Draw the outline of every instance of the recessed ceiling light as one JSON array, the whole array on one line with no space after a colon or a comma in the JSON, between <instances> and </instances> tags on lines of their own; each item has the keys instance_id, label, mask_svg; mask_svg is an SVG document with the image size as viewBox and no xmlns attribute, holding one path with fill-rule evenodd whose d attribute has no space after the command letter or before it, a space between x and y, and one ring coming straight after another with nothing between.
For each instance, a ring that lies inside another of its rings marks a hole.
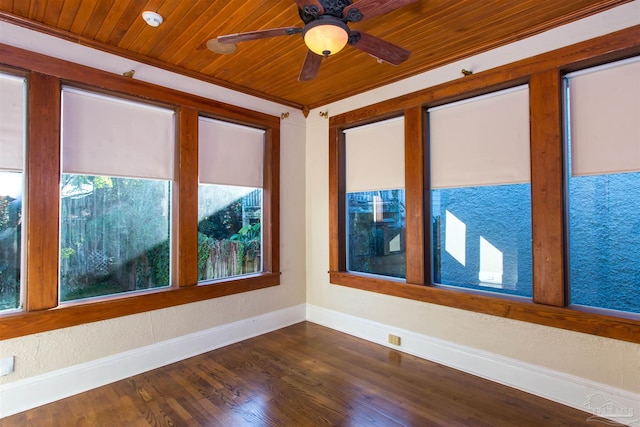
<instances>
[{"instance_id":1,"label":"recessed ceiling light","mask_svg":"<svg viewBox=\"0 0 640 427\"><path fill-rule=\"evenodd\" d=\"M157 13L152 11L145 11L142 13L142 17L148 25L154 27L158 27L163 21L163 17Z\"/></svg>"}]
</instances>

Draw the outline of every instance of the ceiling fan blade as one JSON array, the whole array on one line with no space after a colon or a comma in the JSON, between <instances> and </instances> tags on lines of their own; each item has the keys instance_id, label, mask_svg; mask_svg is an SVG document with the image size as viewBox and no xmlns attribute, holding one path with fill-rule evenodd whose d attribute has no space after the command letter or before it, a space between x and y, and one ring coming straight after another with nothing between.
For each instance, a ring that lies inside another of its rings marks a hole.
<instances>
[{"instance_id":1,"label":"ceiling fan blade","mask_svg":"<svg viewBox=\"0 0 640 427\"><path fill-rule=\"evenodd\" d=\"M302 29L298 27L286 27L280 28L263 30L234 34L220 36L216 37L218 42L224 44L231 44L241 42L273 37L280 36L287 36L297 34L302 32Z\"/></svg>"},{"instance_id":2,"label":"ceiling fan blade","mask_svg":"<svg viewBox=\"0 0 640 427\"><path fill-rule=\"evenodd\" d=\"M407 60L411 52L397 45L388 42L376 37L363 32L353 31L350 33L359 35L359 40L353 44L354 47L393 65L398 65Z\"/></svg>"},{"instance_id":3,"label":"ceiling fan blade","mask_svg":"<svg viewBox=\"0 0 640 427\"><path fill-rule=\"evenodd\" d=\"M345 17L349 16L349 11L353 9L358 9L362 15L361 20L367 19L387 13L404 6L417 2L419 0L361 0L343 8L343 16Z\"/></svg>"},{"instance_id":4,"label":"ceiling fan blade","mask_svg":"<svg viewBox=\"0 0 640 427\"><path fill-rule=\"evenodd\" d=\"M323 58L321 55L318 55L308 49L307 55L304 62L298 78L299 81L306 81L314 79L317 75Z\"/></svg>"},{"instance_id":5,"label":"ceiling fan blade","mask_svg":"<svg viewBox=\"0 0 640 427\"><path fill-rule=\"evenodd\" d=\"M320 0L294 0L298 7L300 9L304 10L305 6L314 6L318 8L319 14L320 15L324 14L324 9L322 5L319 1Z\"/></svg>"}]
</instances>

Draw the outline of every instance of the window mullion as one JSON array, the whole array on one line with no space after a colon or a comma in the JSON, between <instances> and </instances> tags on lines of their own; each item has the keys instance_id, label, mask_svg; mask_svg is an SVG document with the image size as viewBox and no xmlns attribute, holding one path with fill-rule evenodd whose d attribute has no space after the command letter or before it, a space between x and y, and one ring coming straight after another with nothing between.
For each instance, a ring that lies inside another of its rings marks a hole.
<instances>
[{"instance_id":1,"label":"window mullion","mask_svg":"<svg viewBox=\"0 0 640 427\"><path fill-rule=\"evenodd\" d=\"M330 216L329 227L330 240L329 267L331 272L346 271L346 234L345 191L346 174L345 159L345 138L344 133L334 126L331 126L329 130L329 203Z\"/></svg>"},{"instance_id":2,"label":"window mullion","mask_svg":"<svg viewBox=\"0 0 640 427\"><path fill-rule=\"evenodd\" d=\"M280 127L271 127L266 131L265 136L263 192L263 222L266 226L263 232L263 271L275 273L279 273L280 269L280 264L279 251L274 248L279 247L280 223L280 209L279 205L280 195L280 162L278 153L280 153Z\"/></svg>"},{"instance_id":3,"label":"window mullion","mask_svg":"<svg viewBox=\"0 0 640 427\"><path fill-rule=\"evenodd\" d=\"M172 204L174 208L173 221L172 249L173 253L173 286L183 287L196 285L198 280L198 159L198 111L191 108L184 107L177 111L177 140L176 149L175 176L172 199Z\"/></svg>"},{"instance_id":4,"label":"window mullion","mask_svg":"<svg viewBox=\"0 0 640 427\"><path fill-rule=\"evenodd\" d=\"M27 109L28 113L27 150L27 218L26 222L29 235L27 242L27 277L25 311L34 311L52 308L58 306L59 214L60 146L61 93L59 80L52 76L32 72L28 80L28 94Z\"/></svg>"},{"instance_id":5,"label":"window mullion","mask_svg":"<svg viewBox=\"0 0 640 427\"><path fill-rule=\"evenodd\" d=\"M531 150L531 171L533 263L533 298L536 303L558 306L566 306L565 271L565 255L563 170L562 123L562 102L561 77L557 68L531 76L530 84Z\"/></svg>"},{"instance_id":6,"label":"window mullion","mask_svg":"<svg viewBox=\"0 0 640 427\"><path fill-rule=\"evenodd\" d=\"M427 241L425 239L425 190L424 186L425 168L424 144L425 112L422 107L418 106L405 110L405 194L406 214L406 283L421 284L431 284L425 273L429 270L425 257Z\"/></svg>"}]
</instances>

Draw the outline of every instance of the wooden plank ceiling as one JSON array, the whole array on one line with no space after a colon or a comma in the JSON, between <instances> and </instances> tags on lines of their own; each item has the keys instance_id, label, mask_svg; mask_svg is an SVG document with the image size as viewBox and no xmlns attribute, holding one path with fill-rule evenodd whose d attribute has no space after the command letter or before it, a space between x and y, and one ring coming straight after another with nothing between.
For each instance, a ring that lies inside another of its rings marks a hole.
<instances>
[{"instance_id":1,"label":"wooden plank ceiling","mask_svg":"<svg viewBox=\"0 0 640 427\"><path fill-rule=\"evenodd\" d=\"M377 62L375 58L350 46L325 60L316 79L305 82L298 82L299 71L306 54L306 48L300 34L240 43L236 54L222 55L209 51L204 44L208 39L221 35L288 26L302 26L295 2L289 0L0 0L0 19L234 89L301 109L315 108L428 70L495 47L506 44L630 1L624 0L423 0L378 17L350 24L351 28L366 32L410 50L413 54L399 67ZM164 23L156 28L148 27L140 16L144 10L156 11L164 17Z\"/></svg>"}]
</instances>

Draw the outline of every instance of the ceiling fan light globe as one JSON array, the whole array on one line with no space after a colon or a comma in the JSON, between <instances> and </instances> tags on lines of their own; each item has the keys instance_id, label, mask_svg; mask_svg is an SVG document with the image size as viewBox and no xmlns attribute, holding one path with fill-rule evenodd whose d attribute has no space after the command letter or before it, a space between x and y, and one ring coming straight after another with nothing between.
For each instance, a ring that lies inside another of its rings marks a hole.
<instances>
[{"instance_id":1,"label":"ceiling fan light globe","mask_svg":"<svg viewBox=\"0 0 640 427\"><path fill-rule=\"evenodd\" d=\"M349 29L347 25L338 19L326 20L319 19L307 24L303 32L303 36L306 46L313 52L324 57L337 53L345 47L349 38Z\"/></svg>"}]
</instances>

